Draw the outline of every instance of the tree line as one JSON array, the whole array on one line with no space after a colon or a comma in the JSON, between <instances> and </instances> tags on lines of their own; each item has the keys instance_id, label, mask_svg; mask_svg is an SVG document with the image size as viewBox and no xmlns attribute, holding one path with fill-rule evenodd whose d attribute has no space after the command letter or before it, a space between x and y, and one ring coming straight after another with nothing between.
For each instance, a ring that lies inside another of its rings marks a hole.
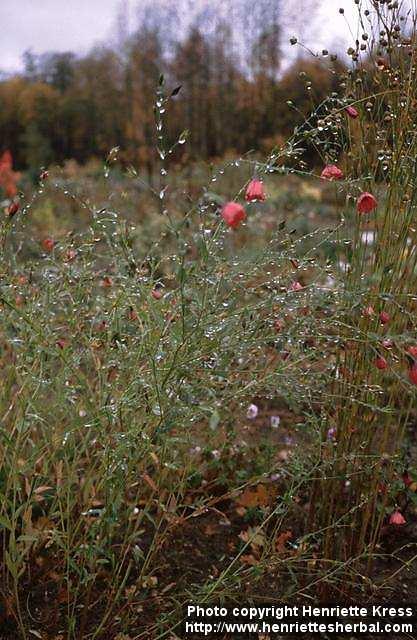
<instances>
[{"instance_id":1,"label":"tree line","mask_svg":"<svg viewBox=\"0 0 417 640\"><path fill-rule=\"evenodd\" d=\"M95 48L83 56L72 52L35 55L29 52L24 55L24 71L0 81L0 151L10 150L17 169L35 169L72 158L82 164L92 157L104 158L112 147L120 147L121 160L152 170L155 159L155 129L153 107L159 77L163 72L167 87L182 86L166 116L168 135L174 139L184 128L190 132L186 159L221 157L230 152L237 153L266 148L286 137L301 117L299 112L309 112L312 95L306 88L306 76L311 80L315 91L314 100L320 100L335 88L337 78L320 59L297 60L284 71L280 3L260 0L255 9L245 11L245 0L236 0L245 30L237 40L235 29L238 15L200 16L181 33L175 33L175 24L155 9L132 33L126 34L121 19L117 41ZM338 62L332 62L333 71L341 71L342 65ZM296 104L297 110L288 108L289 99Z\"/></svg>"}]
</instances>

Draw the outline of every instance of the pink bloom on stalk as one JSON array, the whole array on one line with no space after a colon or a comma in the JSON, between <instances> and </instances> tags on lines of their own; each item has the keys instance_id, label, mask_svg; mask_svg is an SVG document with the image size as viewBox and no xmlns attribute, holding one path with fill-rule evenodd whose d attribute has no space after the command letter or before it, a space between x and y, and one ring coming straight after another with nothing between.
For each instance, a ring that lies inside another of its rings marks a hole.
<instances>
[{"instance_id":1,"label":"pink bloom on stalk","mask_svg":"<svg viewBox=\"0 0 417 640\"><path fill-rule=\"evenodd\" d=\"M345 109L345 110L347 114L350 118L355 119L359 116L359 113L355 107L351 106L347 106Z\"/></svg>"},{"instance_id":2,"label":"pink bloom on stalk","mask_svg":"<svg viewBox=\"0 0 417 640\"><path fill-rule=\"evenodd\" d=\"M380 322L385 325L386 324L390 321L390 316L387 312L383 311L382 311L379 316Z\"/></svg>"},{"instance_id":3,"label":"pink bloom on stalk","mask_svg":"<svg viewBox=\"0 0 417 640\"><path fill-rule=\"evenodd\" d=\"M393 341L390 339L384 339L382 342L382 346L387 349L390 349L393 345Z\"/></svg>"},{"instance_id":4,"label":"pink bloom on stalk","mask_svg":"<svg viewBox=\"0 0 417 640\"><path fill-rule=\"evenodd\" d=\"M249 183L247 187L245 195L245 199L247 202L262 201L266 200L266 195L264 187L263 182L257 179L252 179Z\"/></svg>"},{"instance_id":5,"label":"pink bloom on stalk","mask_svg":"<svg viewBox=\"0 0 417 640\"><path fill-rule=\"evenodd\" d=\"M55 243L55 242L52 238L48 237L42 241L42 246L45 251L50 252L54 249Z\"/></svg>"},{"instance_id":6,"label":"pink bloom on stalk","mask_svg":"<svg viewBox=\"0 0 417 640\"><path fill-rule=\"evenodd\" d=\"M290 289L293 291L301 291L303 288L302 284L298 281L292 283Z\"/></svg>"},{"instance_id":7,"label":"pink bloom on stalk","mask_svg":"<svg viewBox=\"0 0 417 640\"><path fill-rule=\"evenodd\" d=\"M379 370L383 370L387 368L388 366L388 364L385 358L381 356L378 356L375 361L375 365Z\"/></svg>"},{"instance_id":8,"label":"pink bloom on stalk","mask_svg":"<svg viewBox=\"0 0 417 640\"><path fill-rule=\"evenodd\" d=\"M153 289L151 292L152 297L157 300L159 300L161 299L163 294L161 290L159 289Z\"/></svg>"},{"instance_id":9,"label":"pink bloom on stalk","mask_svg":"<svg viewBox=\"0 0 417 640\"><path fill-rule=\"evenodd\" d=\"M399 510L395 510L391 515L390 518L389 523L398 526L403 525L407 522L403 516Z\"/></svg>"},{"instance_id":10,"label":"pink bloom on stalk","mask_svg":"<svg viewBox=\"0 0 417 640\"><path fill-rule=\"evenodd\" d=\"M228 226L232 228L237 228L242 221L246 219L246 214L243 206L238 203L234 202L229 202L224 205L222 210L221 215L223 219Z\"/></svg>"},{"instance_id":11,"label":"pink bloom on stalk","mask_svg":"<svg viewBox=\"0 0 417 640\"><path fill-rule=\"evenodd\" d=\"M323 179L330 180L339 180L343 179L344 175L342 171L335 165L327 165L323 170L321 174L321 178Z\"/></svg>"},{"instance_id":12,"label":"pink bloom on stalk","mask_svg":"<svg viewBox=\"0 0 417 640\"><path fill-rule=\"evenodd\" d=\"M363 192L359 197L357 201L357 209L358 213L362 214L366 214L370 213L377 208L378 204L377 200L371 193L367 192Z\"/></svg>"},{"instance_id":13,"label":"pink bloom on stalk","mask_svg":"<svg viewBox=\"0 0 417 640\"><path fill-rule=\"evenodd\" d=\"M369 306L365 308L363 314L364 312L364 316L370 318L374 315L375 312L373 307L371 306Z\"/></svg>"}]
</instances>

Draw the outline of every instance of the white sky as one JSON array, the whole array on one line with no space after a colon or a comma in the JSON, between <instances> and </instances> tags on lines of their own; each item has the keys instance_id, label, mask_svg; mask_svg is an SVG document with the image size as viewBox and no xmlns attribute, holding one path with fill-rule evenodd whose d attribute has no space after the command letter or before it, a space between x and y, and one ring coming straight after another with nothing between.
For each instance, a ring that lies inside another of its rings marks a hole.
<instances>
[{"instance_id":1,"label":"white sky","mask_svg":"<svg viewBox=\"0 0 417 640\"><path fill-rule=\"evenodd\" d=\"M121 5L121 0L0 0L0 70L11 72L20 68L23 51L30 49L35 53L42 53L46 51L62 51L71 50L77 53L84 53L95 43L106 40L114 35L117 11ZM356 24L353 0L320 0L321 6L312 26L311 16L306 16L305 24L302 29L294 23L302 19L307 0L286 0L288 24L283 35L286 42L293 33L298 36L315 51L326 48L340 52L350 44L349 31L344 18L338 12L339 7L343 6L347 17L356 33ZM143 3L145 0L124 0L125 6L130 4L130 14L134 14L133 8ZM163 0L168 4L177 5L177 0ZM195 8L202 0L196 0L191 4Z\"/></svg>"}]
</instances>

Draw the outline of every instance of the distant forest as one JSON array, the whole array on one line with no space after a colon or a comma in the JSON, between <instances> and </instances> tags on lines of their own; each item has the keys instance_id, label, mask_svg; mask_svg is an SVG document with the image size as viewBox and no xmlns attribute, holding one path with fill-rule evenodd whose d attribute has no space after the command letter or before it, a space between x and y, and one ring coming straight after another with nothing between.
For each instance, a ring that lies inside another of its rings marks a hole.
<instances>
[{"instance_id":1,"label":"distant forest","mask_svg":"<svg viewBox=\"0 0 417 640\"><path fill-rule=\"evenodd\" d=\"M182 86L167 115L167 134L173 138L186 128L190 133L186 152L188 159L221 157L230 152L243 152L267 148L287 136L301 117L299 112L307 114L313 104L336 89L343 64L333 56L299 58L284 67L286 43L282 42L282 15L281 2L233 0L234 11L217 11L214 4L184 28L179 25L178 11L150 3L133 32L125 28L122 10L118 22L117 37L110 43L95 48L84 56L72 52L35 55L28 51L24 57L24 71L12 77L3 77L0 83L0 151L10 150L17 169L32 169L73 158L81 164L93 157L104 157L112 147L119 146L121 160L152 170L155 157L155 129L153 107L159 75L164 74L167 90ZM306 89L306 81L312 82L312 92ZM289 99L295 103L297 110L288 106Z\"/></svg>"}]
</instances>

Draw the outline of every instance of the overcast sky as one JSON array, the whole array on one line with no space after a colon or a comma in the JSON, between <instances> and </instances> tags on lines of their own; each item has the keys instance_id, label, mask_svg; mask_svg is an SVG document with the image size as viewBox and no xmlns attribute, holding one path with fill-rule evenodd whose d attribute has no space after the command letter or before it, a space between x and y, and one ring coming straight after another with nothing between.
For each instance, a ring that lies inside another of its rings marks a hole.
<instances>
[{"instance_id":1,"label":"overcast sky","mask_svg":"<svg viewBox=\"0 0 417 640\"><path fill-rule=\"evenodd\" d=\"M0 69L8 72L20 69L23 52L29 49L36 53L71 50L77 53L83 53L96 43L113 37L115 33L116 16L122 0L0 0L0 23L1 27L0 48ZM345 7L346 15L352 24L356 24L354 17L353 0L320 0L319 18L314 29L308 28L311 23L309 15L302 34L304 41L316 51L323 47L344 49L348 43L348 30L343 17L337 12L340 6ZM286 0L289 14L302 16L304 0ZM142 0L123 0L126 6L130 5L130 13ZM288 39L296 29L288 25L288 33L284 33L284 38ZM194 0L194 7L204 0ZM163 0L166 2L176 4L176 0Z\"/></svg>"}]
</instances>

